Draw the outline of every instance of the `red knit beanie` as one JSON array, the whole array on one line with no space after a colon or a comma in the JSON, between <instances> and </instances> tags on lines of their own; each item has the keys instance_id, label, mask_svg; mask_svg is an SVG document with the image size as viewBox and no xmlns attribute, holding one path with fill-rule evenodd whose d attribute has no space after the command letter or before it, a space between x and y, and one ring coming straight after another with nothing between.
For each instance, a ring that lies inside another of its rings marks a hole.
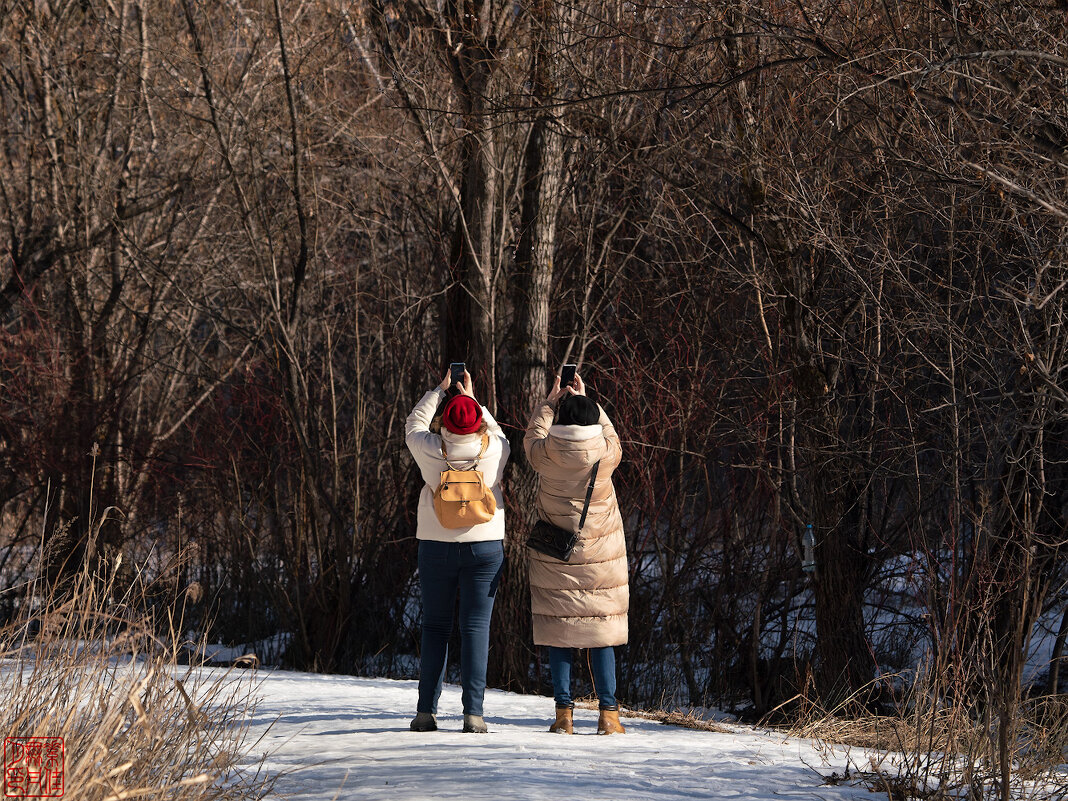
<instances>
[{"instance_id":1,"label":"red knit beanie","mask_svg":"<svg viewBox=\"0 0 1068 801\"><path fill-rule=\"evenodd\" d=\"M447 402L443 411L442 424L448 431L460 435L473 433L479 430L482 420L482 408L472 397L465 395L457 395Z\"/></svg>"}]
</instances>

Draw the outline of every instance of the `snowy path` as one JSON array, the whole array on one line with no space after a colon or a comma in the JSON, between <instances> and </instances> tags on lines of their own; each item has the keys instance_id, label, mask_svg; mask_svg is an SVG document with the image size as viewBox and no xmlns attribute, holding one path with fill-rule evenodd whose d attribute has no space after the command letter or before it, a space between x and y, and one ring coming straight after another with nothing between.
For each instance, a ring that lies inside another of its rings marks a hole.
<instances>
[{"instance_id":1,"label":"snowy path","mask_svg":"<svg viewBox=\"0 0 1068 801\"><path fill-rule=\"evenodd\" d=\"M730 734L689 730L626 717L627 735L596 737L596 711L576 709L576 736L548 734L552 699L488 691L485 716L491 730L488 735L461 734L459 687L447 685L442 695L438 732L419 734L407 731L416 696L415 682L265 671L258 673L260 703L252 727L252 736L265 735L259 750L272 752L265 766L272 772L286 771L276 786L277 798L353 801L371 799L414 801L421 799L611 800L716 798L737 801L780 799L848 799L867 794L855 789L822 785L819 774L842 769L842 764L825 765L811 744L734 726Z\"/></svg>"}]
</instances>

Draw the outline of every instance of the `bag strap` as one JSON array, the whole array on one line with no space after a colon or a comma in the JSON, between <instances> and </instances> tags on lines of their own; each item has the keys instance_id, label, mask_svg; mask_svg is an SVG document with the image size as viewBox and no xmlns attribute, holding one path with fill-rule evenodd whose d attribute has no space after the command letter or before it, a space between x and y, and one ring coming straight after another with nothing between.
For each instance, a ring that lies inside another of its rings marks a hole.
<instances>
[{"instance_id":1,"label":"bag strap","mask_svg":"<svg viewBox=\"0 0 1068 801\"><path fill-rule=\"evenodd\" d=\"M592 498L592 494L599 466L599 461L594 464L590 480L587 489L583 508L578 527L578 533L582 532L587 515L589 506Z\"/></svg>"},{"instance_id":2,"label":"bag strap","mask_svg":"<svg viewBox=\"0 0 1068 801\"><path fill-rule=\"evenodd\" d=\"M489 435L484 433L481 438L481 447L479 453L474 459L472 469L476 469L480 460L485 454L489 446ZM446 464L450 470L457 470L449 461L444 438L441 438L441 452Z\"/></svg>"}]
</instances>

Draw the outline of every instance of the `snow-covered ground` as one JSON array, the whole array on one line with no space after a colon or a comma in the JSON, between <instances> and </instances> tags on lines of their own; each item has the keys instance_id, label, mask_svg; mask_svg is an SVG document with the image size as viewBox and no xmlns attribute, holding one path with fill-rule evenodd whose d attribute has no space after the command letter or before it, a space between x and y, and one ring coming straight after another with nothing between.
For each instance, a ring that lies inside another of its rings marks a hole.
<instances>
[{"instance_id":1,"label":"snow-covered ground","mask_svg":"<svg viewBox=\"0 0 1068 801\"><path fill-rule=\"evenodd\" d=\"M463 734L459 687L446 685L441 698L437 733L413 733L407 728L417 699L415 682L318 675L265 670L257 673L259 704L251 725L251 736L262 737L257 752L269 752L265 766L269 772L281 772L274 797L323 801L449 799L509 801L570 801L715 798L735 801L785 799L843 799L871 796L861 789L822 784L822 775L845 768L844 754L828 757L810 743L740 726L727 726L729 733L689 730L644 719L622 718L628 730L624 735L596 736L596 711L576 708L576 736L548 734L553 699L488 691L485 706L489 735Z\"/></svg>"}]
</instances>

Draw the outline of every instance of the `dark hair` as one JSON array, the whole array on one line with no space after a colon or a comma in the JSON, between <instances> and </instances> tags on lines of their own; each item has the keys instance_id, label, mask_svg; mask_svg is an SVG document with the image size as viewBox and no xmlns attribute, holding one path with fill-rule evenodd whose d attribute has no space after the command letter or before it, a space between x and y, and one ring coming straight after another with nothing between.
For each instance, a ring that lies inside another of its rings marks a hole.
<instances>
[{"instance_id":1,"label":"dark hair","mask_svg":"<svg viewBox=\"0 0 1068 801\"><path fill-rule=\"evenodd\" d=\"M572 395L568 394L560 402L557 415L557 423L564 425L591 425L597 423L600 416L597 404L584 395Z\"/></svg>"}]
</instances>

